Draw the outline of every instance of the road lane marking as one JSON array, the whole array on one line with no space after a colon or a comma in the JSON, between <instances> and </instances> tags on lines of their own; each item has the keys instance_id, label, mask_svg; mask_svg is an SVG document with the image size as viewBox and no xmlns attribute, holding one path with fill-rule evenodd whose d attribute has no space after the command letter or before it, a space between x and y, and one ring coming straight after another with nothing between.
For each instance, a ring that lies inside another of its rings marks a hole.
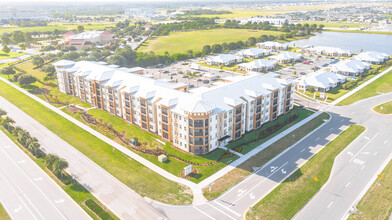
<instances>
[{"instance_id":1,"label":"road lane marking","mask_svg":"<svg viewBox=\"0 0 392 220\"><path fill-rule=\"evenodd\" d=\"M287 173L286 170L282 169L281 170L282 174L286 174Z\"/></svg>"},{"instance_id":2,"label":"road lane marking","mask_svg":"<svg viewBox=\"0 0 392 220\"><path fill-rule=\"evenodd\" d=\"M21 164L27 162L24 160L15 161L19 164Z\"/></svg>"},{"instance_id":3,"label":"road lane marking","mask_svg":"<svg viewBox=\"0 0 392 220\"><path fill-rule=\"evenodd\" d=\"M215 207L208 203L206 204L208 205L221 213L227 216L231 219L235 220L235 218L234 218L221 210Z\"/></svg>"},{"instance_id":4,"label":"road lane marking","mask_svg":"<svg viewBox=\"0 0 392 220\"><path fill-rule=\"evenodd\" d=\"M342 122L346 119L342 119L341 122Z\"/></svg>"},{"instance_id":5,"label":"road lane marking","mask_svg":"<svg viewBox=\"0 0 392 220\"><path fill-rule=\"evenodd\" d=\"M384 143L385 144L389 141L387 140L385 140Z\"/></svg>"},{"instance_id":6,"label":"road lane marking","mask_svg":"<svg viewBox=\"0 0 392 220\"><path fill-rule=\"evenodd\" d=\"M286 165L289 163L287 162L285 162L282 166L277 169L272 173L257 184L247 191L249 192L256 188L257 187L261 184L268 179L278 171ZM245 195L247 194L245 192L241 197L238 198L233 202L228 206L232 206L234 204Z\"/></svg>"},{"instance_id":7,"label":"road lane marking","mask_svg":"<svg viewBox=\"0 0 392 220\"><path fill-rule=\"evenodd\" d=\"M361 167L361 169L362 171L365 167L365 165Z\"/></svg>"},{"instance_id":8,"label":"road lane marking","mask_svg":"<svg viewBox=\"0 0 392 220\"><path fill-rule=\"evenodd\" d=\"M305 151L305 149L303 149L300 151L301 153Z\"/></svg>"},{"instance_id":9,"label":"road lane marking","mask_svg":"<svg viewBox=\"0 0 392 220\"><path fill-rule=\"evenodd\" d=\"M225 206L221 204L215 200L214 199L214 203L215 203L229 211L235 215L239 217L241 217L241 214L238 213L228 207Z\"/></svg>"},{"instance_id":10,"label":"road lane marking","mask_svg":"<svg viewBox=\"0 0 392 220\"><path fill-rule=\"evenodd\" d=\"M317 141L321 138L319 136L315 141Z\"/></svg>"},{"instance_id":11,"label":"road lane marking","mask_svg":"<svg viewBox=\"0 0 392 220\"><path fill-rule=\"evenodd\" d=\"M376 152L372 155L375 156L376 156L378 152Z\"/></svg>"},{"instance_id":12,"label":"road lane marking","mask_svg":"<svg viewBox=\"0 0 392 220\"><path fill-rule=\"evenodd\" d=\"M19 207L14 209L14 212L17 213L22 209L22 208L21 204Z\"/></svg>"},{"instance_id":13,"label":"road lane marking","mask_svg":"<svg viewBox=\"0 0 392 220\"><path fill-rule=\"evenodd\" d=\"M42 195L43 197L47 199L47 200L57 211L64 219L67 219L64 215L51 201L48 197L36 184L17 163L12 158L4 149L1 149L5 154L16 166L16 167L32 184ZM41 217L43 219L44 219L42 216L34 206L35 205L31 204L36 210ZM27 199L28 199L26 196L24 197ZM25 156L27 157L26 154Z\"/></svg>"},{"instance_id":14,"label":"road lane marking","mask_svg":"<svg viewBox=\"0 0 392 220\"><path fill-rule=\"evenodd\" d=\"M351 183L350 180L345 186L346 189Z\"/></svg>"},{"instance_id":15,"label":"road lane marking","mask_svg":"<svg viewBox=\"0 0 392 220\"><path fill-rule=\"evenodd\" d=\"M348 155L352 156L355 155L351 152L347 152Z\"/></svg>"},{"instance_id":16,"label":"road lane marking","mask_svg":"<svg viewBox=\"0 0 392 220\"><path fill-rule=\"evenodd\" d=\"M196 211L197 210L208 217L209 218L215 220L217 220L205 212L203 211L199 208L195 206Z\"/></svg>"},{"instance_id":17,"label":"road lane marking","mask_svg":"<svg viewBox=\"0 0 392 220\"><path fill-rule=\"evenodd\" d=\"M38 177L33 179L34 181L38 181L42 180L42 177Z\"/></svg>"},{"instance_id":18,"label":"road lane marking","mask_svg":"<svg viewBox=\"0 0 392 220\"><path fill-rule=\"evenodd\" d=\"M365 155L369 155L371 153L369 152L361 152L361 154Z\"/></svg>"},{"instance_id":19,"label":"road lane marking","mask_svg":"<svg viewBox=\"0 0 392 220\"><path fill-rule=\"evenodd\" d=\"M237 194L238 192L237 197L240 197L244 192L245 194L246 190L240 189L238 189L237 192Z\"/></svg>"},{"instance_id":20,"label":"road lane marking","mask_svg":"<svg viewBox=\"0 0 392 220\"><path fill-rule=\"evenodd\" d=\"M354 159L353 162L357 164L362 165L366 162L358 159Z\"/></svg>"},{"instance_id":21,"label":"road lane marking","mask_svg":"<svg viewBox=\"0 0 392 220\"><path fill-rule=\"evenodd\" d=\"M8 146L4 146L3 148L7 149L11 147L10 145L6 145Z\"/></svg>"},{"instance_id":22,"label":"road lane marking","mask_svg":"<svg viewBox=\"0 0 392 220\"><path fill-rule=\"evenodd\" d=\"M326 207L329 208L332 206L333 202L334 201L330 202L328 206Z\"/></svg>"},{"instance_id":23,"label":"road lane marking","mask_svg":"<svg viewBox=\"0 0 392 220\"><path fill-rule=\"evenodd\" d=\"M251 200L255 199L255 195L252 193L250 194L249 195Z\"/></svg>"},{"instance_id":24,"label":"road lane marking","mask_svg":"<svg viewBox=\"0 0 392 220\"><path fill-rule=\"evenodd\" d=\"M58 200L53 201L56 203L64 203L64 199L60 199Z\"/></svg>"},{"instance_id":25,"label":"road lane marking","mask_svg":"<svg viewBox=\"0 0 392 220\"><path fill-rule=\"evenodd\" d=\"M329 130L329 131L333 130L333 128L332 126Z\"/></svg>"},{"instance_id":26,"label":"road lane marking","mask_svg":"<svg viewBox=\"0 0 392 220\"><path fill-rule=\"evenodd\" d=\"M369 140L369 137L365 136L364 138L365 140Z\"/></svg>"},{"instance_id":27,"label":"road lane marking","mask_svg":"<svg viewBox=\"0 0 392 220\"><path fill-rule=\"evenodd\" d=\"M370 142L371 144L371 141L380 133L378 133L370 139L359 151L355 154L349 162L353 162L351 161L355 159L354 158L367 146Z\"/></svg>"}]
</instances>

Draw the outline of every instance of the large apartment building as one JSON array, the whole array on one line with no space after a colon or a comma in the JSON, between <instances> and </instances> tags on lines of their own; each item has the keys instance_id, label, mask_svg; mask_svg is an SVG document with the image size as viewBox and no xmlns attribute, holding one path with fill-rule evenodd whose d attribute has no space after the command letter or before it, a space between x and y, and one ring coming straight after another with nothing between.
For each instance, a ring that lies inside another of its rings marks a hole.
<instances>
[{"instance_id":1,"label":"large apartment building","mask_svg":"<svg viewBox=\"0 0 392 220\"><path fill-rule=\"evenodd\" d=\"M211 88L198 88L188 92L186 84L169 82L164 80L157 80L138 74L89 61L83 61L75 62L63 60L54 64L57 74L59 89L62 93L72 95L100 109L122 118L127 122L138 126L142 129L156 134L166 141L172 142L174 146L184 151L194 154L206 154L221 146L225 145L230 141L239 139L247 132L259 128L264 124L275 119L281 115L289 112L293 107L293 83L283 79L275 78L273 74L268 75L254 74L249 76L231 77Z\"/></svg>"}]
</instances>

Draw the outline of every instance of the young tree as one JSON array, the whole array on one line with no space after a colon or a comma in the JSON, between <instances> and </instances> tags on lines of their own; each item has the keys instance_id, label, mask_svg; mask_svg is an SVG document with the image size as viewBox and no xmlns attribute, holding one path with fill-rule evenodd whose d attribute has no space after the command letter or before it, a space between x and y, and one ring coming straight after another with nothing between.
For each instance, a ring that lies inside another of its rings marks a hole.
<instances>
[{"instance_id":1,"label":"young tree","mask_svg":"<svg viewBox=\"0 0 392 220\"><path fill-rule=\"evenodd\" d=\"M78 32L80 33L84 31L84 27L82 25L78 25L77 28Z\"/></svg>"},{"instance_id":2,"label":"young tree","mask_svg":"<svg viewBox=\"0 0 392 220\"><path fill-rule=\"evenodd\" d=\"M1 42L3 45L7 45L10 44L11 41L9 37L5 35L2 35L1 38Z\"/></svg>"},{"instance_id":3,"label":"young tree","mask_svg":"<svg viewBox=\"0 0 392 220\"><path fill-rule=\"evenodd\" d=\"M8 117L5 117L2 121L3 124L7 126L7 130L11 129L10 128L10 125L14 124L15 122L11 117L7 116Z\"/></svg>"},{"instance_id":4,"label":"young tree","mask_svg":"<svg viewBox=\"0 0 392 220\"><path fill-rule=\"evenodd\" d=\"M44 59L41 57L36 56L36 58L35 56L32 60L33 65L37 66L35 67L42 66L44 63Z\"/></svg>"},{"instance_id":5,"label":"young tree","mask_svg":"<svg viewBox=\"0 0 392 220\"><path fill-rule=\"evenodd\" d=\"M36 78L33 76L28 74L25 74L21 75L18 79L18 83L23 86L29 85L35 82L36 82Z\"/></svg>"},{"instance_id":6,"label":"young tree","mask_svg":"<svg viewBox=\"0 0 392 220\"><path fill-rule=\"evenodd\" d=\"M6 67L0 70L1 74L8 75L8 78L10 78L10 75L14 75L16 72L13 67L14 66L8 66L10 67Z\"/></svg>"},{"instance_id":7,"label":"young tree","mask_svg":"<svg viewBox=\"0 0 392 220\"><path fill-rule=\"evenodd\" d=\"M203 54L210 54L212 50L210 46L211 45L206 45L204 46L203 47L203 51L202 49Z\"/></svg>"},{"instance_id":8,"label":"young tree","mask_svg":"<svg viewBox=\"0 0 392 220\"><path fill-rule=\"evenodd\" d=\"M59 159L59 156L55 154L48 154L45 158L45 164L48 168L48 166L52 166L53 165L55 161Z\"/></svg>"},{"instance_id":9,"label":"young tree","mask_svg":"<svg viewBox=\"0 0 392 220\"><path fill-rule=\"evenodd\" d=\"M18 45L19 46L21 50L26 50L26 44L23 43Z\"/></svg>"},{"instance_id":10,"label":"young tree","mask_svg":"<svg viewBox=\"0 0 392 220\"><path fill-rule=\"evenodd\" d=\"M0 118L5 115L7 115L7 112L3 109L0 108Z\"/></svg>"},{"instance_id":11,"label":"young tree","mask_svg":"<svg viewBox=\"0 0 392 220\"><path fill-rule=\"evenodd\" d=\"M11 50L7 45L3 44L2 47L3 45L2 51L8 54Z\"/></svg>"}]
</instances>

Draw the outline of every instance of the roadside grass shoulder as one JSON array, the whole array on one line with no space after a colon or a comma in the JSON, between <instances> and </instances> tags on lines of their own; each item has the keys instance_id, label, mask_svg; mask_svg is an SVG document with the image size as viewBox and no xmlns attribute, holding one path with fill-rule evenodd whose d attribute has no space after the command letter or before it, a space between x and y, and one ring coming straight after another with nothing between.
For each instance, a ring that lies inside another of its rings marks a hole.
<instances>
[{"instance_id":1,"label":"roadside grass shoulder","mask_svg":"<svg viewBox=\"0 0 392 220\"><path fill-rule=\"evenodd\" d=\"M384 103L373 108L373 110L381 114L392 114L392 101L390 101L385 103Z\"/></svg>"},{"instance_id":2,"label":"roadside grass shoulder","mask_svg":"<svg viewBox=\"0 0 392 220\"><path fill-rule=\"evenodd\" d=\"M391 216L392 212L392 189L391 185L392 181L392 162L391 160L381 173L381 177L376 180L357 205L357 209L362 213L358 214L353 214L347 219L352 220L364 220L383 219L387 220Z\"/></svg>"},{"instance_id":3,"label":"roadside grass shoulder","mask_svg":"<svg viewBox=\"0 0 392 220\"><path fill-rule=\"evenodd\" d=\"M246 216L247 219L253 219L257 216L262 219L291 219L313 196L327 181L330 176L335 157L342 151L364 131L365 127L358 125L352 125L344 131L299 169L292 174L270 193L260 201L252 208L253 211L252 215L248 212ZM317 177L318 181L313 180Z\"/></svg>"},{"instance_id":4,"label":"roadside grass shoulder","mask_svg":"<svg viewBox=\"0 0 392 220\"><path fill-rule=\"evenodd\" d=\"M324 121L330 117L327 113L322 113L322 114L313 119L274 143L270 146L263 150L240 165L236 168L231 171L214 182L211 187L211 192L208 186L203 189L203 193L206 198L210 200L216 198L227 190L241 181L247 176L254 172L253 167L262 167L262 166L288 148L293 144L318 127L324 123Z\"/></svg>"},{"instance_id":5,"label":"roadside grass shoulder","mask_svg":"<svg viewBox=\"0 0 392 220\"><path fill-rule=\"evenodd\" d=\"M63 189L70 197L94 219L99 219L94 215L97 214L94 210L91 211L83 205L84 201L89 200L93 201L99 204L101 203L86 189L82 185L76 181L70 180L70 184L66 185L48 169L46 168L45 164L45 160L42 158L37 158L31 155L26 148L20 146L15 136L10 134L4 127L0 126L0 131L7 135L22 151L34 161L37 165ZM120 219L111 212L109 211L104 211L109 218L107 219ZM0 214L0 219L3 219Z\"/></svg>"},{"instance_id":6,"label":"roadside grass shoulder","mask_svg":"<svg viewBox=\"0 0 392 220\"><path fill-rule=\"evenodd\" d=\"M0 51L0 60L13 58L18 57L19 57L26 54L27 53L20 53L12 52L6 53L2 51Z\"/></svg>"},{"instance_id":7,"label":"roadside grass shoulder","mask_svg":"<svg viewBox=\"0 0 392 220\"><path fill-rule=\"evenodd\" d=\"M11 220L11 219L8 214L5 210L3 206L2 206L0 202L0 219L7 220Z\"/></svg>"},{"instance_id":8,"label":"roadside grass shoulder","mask_svg":"<svg viewBox=\"0 0 392 220\"><path fill-rule=\"evenodd\" d=\"M192 203L192 196L188 188L184 186L168 180L117 150L113 151L112 147L84 130L76 125L48 109L34 100L3 82L0 82L0 95L2 96L22 110L77 149L115 177L142 196L146 196L161 202L176 204L188 204Z\"/></svg>"},{"instance_id":9,"label":"roadside grass shoulder","mask_svg":"<svg viewBox=\"0 0 392 220\"><path fill-rule=\"evenodd\" d=\"M343 105L348 105L360 100L375 96L380 94L381 93L385 93L392 92L392 70L368 85L358 91L340 102L336 105L342 106Z\"/></svg>"}]
</instances>

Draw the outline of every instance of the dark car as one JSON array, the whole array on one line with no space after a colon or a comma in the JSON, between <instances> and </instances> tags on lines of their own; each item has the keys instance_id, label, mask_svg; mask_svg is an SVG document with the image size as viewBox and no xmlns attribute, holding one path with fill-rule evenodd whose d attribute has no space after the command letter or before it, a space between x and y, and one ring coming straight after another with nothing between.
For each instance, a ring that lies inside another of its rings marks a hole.
<instances>
[{"instance_id":1,"label":"dark car","mask_svg":"<svg viewBox=\"0 0 392 220\"><path fill-rule=\"evenodd\" d=\"M211 81L208 80L203 80L203 83L207 84Z\"/></svg>"}]
</instances>

